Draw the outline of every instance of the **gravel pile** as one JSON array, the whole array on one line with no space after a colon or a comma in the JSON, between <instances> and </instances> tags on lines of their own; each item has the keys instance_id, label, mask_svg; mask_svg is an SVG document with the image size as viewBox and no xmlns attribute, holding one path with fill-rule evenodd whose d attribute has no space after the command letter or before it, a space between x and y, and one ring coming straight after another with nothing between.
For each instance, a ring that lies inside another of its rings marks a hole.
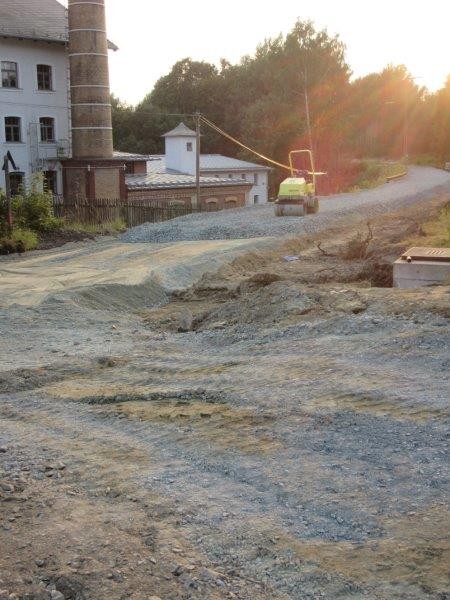
<instances>
[{"instance_id":1,"label":"gravel pile","mask_svg":"<svg viewBox=\"0 0 450 600\"><path fill-rule=\"evenodd\" d=\"M271 236L298 235L304 233L312 234L326 228L340 217L344 217L351 214L369 218L385 211L386 205L394 203L397 209L431 197L439 192L450 191L450 174L440 170L426 167L411 167L406 178L367 191L324 198L321 202L320 212L316 215L311 215L306 218L275 217L273 204L215 212L193 214L160 223L147 223L129 230L121 237L122 241L134 243L147 242L161 243L183 241L253 238Z\"/></svg>"}]
</instances>

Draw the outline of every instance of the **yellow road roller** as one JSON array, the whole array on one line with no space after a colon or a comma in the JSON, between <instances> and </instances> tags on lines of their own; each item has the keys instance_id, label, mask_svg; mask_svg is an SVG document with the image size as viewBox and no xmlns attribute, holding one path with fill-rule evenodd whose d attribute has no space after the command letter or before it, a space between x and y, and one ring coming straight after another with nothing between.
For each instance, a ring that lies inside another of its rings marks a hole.
<instances>
[{"instance_id":1,"label":"yellow road roller","mask_svg":"<svg viewBox=\"0 0 450 600\"><path fill-rule=\"evenodd\" d=\"M289 153L289 164L291 172L291 176L283 181L280 185L278 197L275 203L275 216L304 216L308 214L313 214L319 212L319 201L316 195L316 176L327 174L322 172L315 172L313 156L311 150L307 149L301 150L294 150ZM306 155L309 161L310 168L305 170L301 170L294 168L293 161L293 156L301 154Z\"/></svg>"}]
</instances>

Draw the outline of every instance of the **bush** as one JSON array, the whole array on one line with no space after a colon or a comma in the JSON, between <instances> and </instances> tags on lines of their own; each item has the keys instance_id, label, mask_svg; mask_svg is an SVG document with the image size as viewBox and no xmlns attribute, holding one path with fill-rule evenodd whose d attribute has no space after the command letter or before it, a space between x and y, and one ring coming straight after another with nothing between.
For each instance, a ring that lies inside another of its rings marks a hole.
<instances>
[{"instance_id":1,"label":"bush","mask_svg":"<svg viewBox=\"0 0 450 600\"><path fill-rule=\"evenodd\" d=\"M429 154L423 154L412 157L409 162L421 166L432 166L438 168L443 168L444 166L443 161L436 156Z\"/></svg>"},{"instance_id":2,"label":"bush","mask_svg":"<svg viewBox=\"0 0 450 600\"><path fill-rule=\"evenodd\" d=\"M405 173L406 169L402 163L396 162L389 162L385 163L372 160L361 160L357 165L357 172L345 189L346 192L356 192L361 190L373 188L386 182L387 178L391 176L396 176Z\"/></svg>"},{"instance_id":3,"label":"bush","mask_svg":"<svg viewBox=\"0 0 450 600\"><path fill-rule=\"evenodd\" d=\"M10 254L18 252L20 253L31 250L37 247L39 239L36 233L28 229L22 229L14 229L9 237L4 237L0 239L0 254Z\"/></svg>"},{"instance_id":4,"label":"bush","mask_svg":"<svg viewBox=\"0 0 450 600\"><path fill-rule=\"evenodd\" d=\"M53 198L50 192L43 191L42 176L38 174L34 176L29 193L25 191L11 199L11 206L13 217L13 224L20 229L30 229L37 232L46 232L53 231L62 227L63 221L54 217L53 208ZM6 196L0 189L0 233L5 234L6 226Z\"/></svg>"},{"instance_id":5,"label":"bush","mask_svg":"<svg viewBox=\"0 0 450 600\"><path fill-rule=\"evenodd\" d=\"M373 233L370 222L367 222L367 226L368 232L364 238L362 233L358 231L353 238L350 239L347 244L346 247L342 253L342 257L346 260L358 260L366 258L368 255L368 249L371 242L373 238Z\"/></svg>"},{"instance_id":6,"label":"bush","mask_svg":"<svg viewBox=\"0 0 450 600\"><path fill-rule=\"evenodd\" d=\"M14 223L20 228L28 228L38 232L45 232L52 231L61 227L61 221L55 218L53 212L53 202L51 193L31 190L30 192L19 195L12 199L12 208L14 219Z\"/></svg>"}]
</instances>

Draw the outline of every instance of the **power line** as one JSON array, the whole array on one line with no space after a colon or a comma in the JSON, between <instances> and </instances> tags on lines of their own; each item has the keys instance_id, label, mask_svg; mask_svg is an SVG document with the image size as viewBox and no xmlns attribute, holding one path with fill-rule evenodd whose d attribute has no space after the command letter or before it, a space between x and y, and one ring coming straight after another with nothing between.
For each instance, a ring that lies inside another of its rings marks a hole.
<instances>
[{"instance_id":1,"label":"power line","mask_svg":"<svg viewBox=\"0 0 450 600\"><path fill-rule=\"evenodd\" d=\"M289 166L274 160L262 154L248 146L247 146L229 134L224 131L212 122L207 119L201 115L200 118L205 124L231 141L246 150L263 160L278 167L282 168L289 171L291 174L291 167Z\"/></svg>"}]
</instances>

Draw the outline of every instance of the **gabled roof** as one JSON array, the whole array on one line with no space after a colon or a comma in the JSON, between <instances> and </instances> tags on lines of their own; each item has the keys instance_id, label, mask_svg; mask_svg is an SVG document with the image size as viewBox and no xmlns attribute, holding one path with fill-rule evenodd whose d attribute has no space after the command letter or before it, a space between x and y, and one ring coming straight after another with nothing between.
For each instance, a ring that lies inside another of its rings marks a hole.
<instances>
[{"instance_id":1,"label":"gabled roof","mask_svg":"<svg viewBox=\"0 0 450 600\"><path fill-rule=\"evenodd\" d=\"M56 0L0 0L0 37L26 39L60 43L64 44L68 42L67 9ZM109 49L118 50L116 45L108 41Z\"/></svg>"},{"instance_id":2,"label":"gabled roof","mask_svg":"<svg viewBox=\"0 0 450 600\"><path fill-rule=\"evenodd\" d=\"M181 122L179 125L172 130L164 134L162 137L194 137L196 136L196 132L188 128L185 124Z\"/></svg>"},{"instance_id":3,"label":"gabled roof","mask_svg":"<svg viewBox=\"0 0 450 600\"><path fill-rule=\"evenodd\" d=\"M196 188L196 176L177 173L148 173L145 175L126 175L126 185L129 190L161 189ZM240 179L227 179L211 177L200 177L200 184L201 188L208 187L239 186L245 186L249 187L251 184Z\"/></svg>"},{"instance_id":4,"label":"gabled roof","mask_svg":"<svg viewBox=\"0 0 450 600\"><path fill-rule=\"evenodd\" d=\"M154 158L150 155L143 155L141 154L124 152L115 150L113 154L113 158L131 162L135 162L152 160Z\"/></svg>"},{"instance_id":5,"label":"gabled roof","mask_svg":"<svg viewBox=\"0 0 450 600\"><path fill-rule=\"evenodd\" d=\"M200 169L203 171L220 172L220 171L232 173L234 171L268 171L271 169L265 166L217 154L202 154L200 157ZM148 172L159 173L167 173L172 171L166 167L166 159L164 155L152 155L147 165Z\"/></svg>"},{"instance_id":6,"label":"gabled roof","mask_svg":"<svg viewBox=\"0 0 450 600\"><path fill-rule=\"evenodd\" d=\"M200 168L203 170L215 170L213 171L222 170L270 170L270 167L247 161L245 161L230 157L218 154L203 154L200 158Z\"/></svg>"}]
</instances>

